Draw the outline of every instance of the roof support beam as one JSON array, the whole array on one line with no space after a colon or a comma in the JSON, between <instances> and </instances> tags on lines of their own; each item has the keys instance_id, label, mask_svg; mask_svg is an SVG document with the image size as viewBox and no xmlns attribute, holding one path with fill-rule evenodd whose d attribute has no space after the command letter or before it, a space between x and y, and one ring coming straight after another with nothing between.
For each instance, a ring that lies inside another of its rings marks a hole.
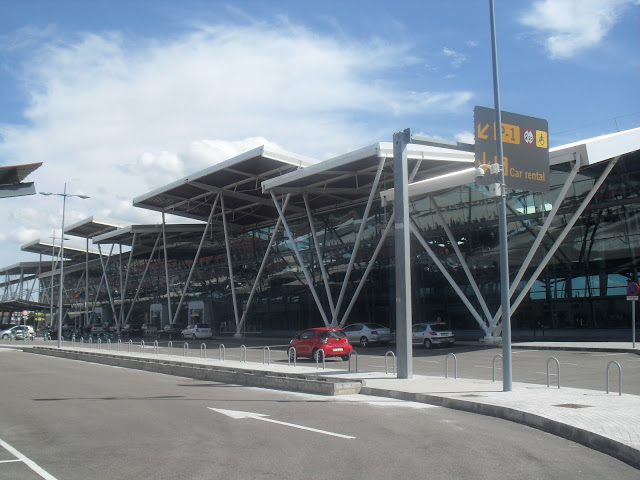
<instances>
[{"instance_id":1,"label":"roof support beam","mask_svg":"<svg viewBox=\"0 0 640 480\"><path fill-rule=\"evenodd\" d=\"M319 311L323 319L325 326L329 327L329 322L315 289L313 279L310 275L298 250L294 236L292 234L283 212L277 199L274 192L270 191L275 206L281 219L291 243L292 248L309 286Z\"/></svg>"},{"instance_id":2,"label":"roof support beam","mask_svg":"<svg viewBox=\"0 0 640 480\"><path fill-rule=\"evenodd\" d=\"M237 301L236 296L232 262L229 238L226 220L226 214L224 200L224 192L220 197L222 214L224 234L226 251L227 255L229 278L231 289L234 312L234 316L236 328L238 328L240 321L239 317Z\"/></svg>"},{"instance_id":3,"label":"roof support beam","mask_svg":"<svg viewBox=\"0 0 640 480\"><path fill-rule=\"evenodd\" d=\"M132 301L131 306L128 313L124 323L125 324L128 322L138 297L148 270L152 263L152 260L157 248L159 242L161 237L161 233L159 233L156 238L156 240L146 264L143 274L139 282L138 287Z\"/></svg>"},{"instance_id":4,"label":"roof support beam","mask_svg":"<svg viewBox=\"0 0 640 480\"><path fill-rule=\"evenodd\" d=\"M218 194L212 206L208 220L204 230L197 250L193 261L180 298L174 317L170 320L171 324L176 323L177 317L184 300L187 291L193 274L196 268L199 257L211 223L214 212L221 195Z\"/></svg>"},{"instance_id":5,"label":"roof support beam","mask_svg":"<svg viewBox=\"0 0 640 480\"><path fill-rule=\"evenodd\" d=\"M264 256L254 281L252 287L247 303L239 323L236 328L236 335L240 335L241 330L245 322L247 314L260 281L264 269L270 256L272 247L281 225L282 220L279 216L272 233ZM283 204L283 213L287 208L291 195L287 195Z\"/></svg>"},{"instance_id":6,"label":"roof support beam","mask_svg":"<svg viewBox=\"0 0 640 480\"><path fill-rule=\"evenodd\" d=\"M313 241L324 284L331 313L333 318L336 316L335 309L329 283L328 277L321 252L315 229L315 227L311 213L308 200L308 195L304 193L303 197Z\"/></svg>"},{"instance_id":7,"label":"roof support beam","mask_svg":"<svg viewBox=\"0 0 640 480\"><path fill-rule=\"evenodd\" d=\"M384 166L386 158L382 157L381 156L376 174L363 215L361 223L354 245L352 253L343 282L342 288L337 301L332 321L332 325L337 325L337 314L339 313L344 297L351 273L359 248L364 230L366 226L371 207Z\"/></svg>"},{"instance_id":8,"label":"roof support beam","mask_svg":"<svg viewBox=\"0 0 640 480\"><path fill-rule=\"evenodd\" d=\"M376 247L361 279L341 320L339 326L343 327L349 316L361 291L365 284L369 274L373 267L391 228L395 221L395 209L391 215Z\"/></svg>"},{"instance_id":9,"label":"roof support beam","mask_svg":"<svg viewBox=\"0 0 640 480\"><path fill-rule=\"evenodd\" d=\"M616 164L619 158L619 156L611 160L589 192L583 200L547 254L537 268L525 286L511 306L511 311L515 311L518 307L544 269L574 225L581 216L583 212ZM495 327L500 317L497 312L493 320L492 326L496 332L500 329Z\"/></svg>"}]
</instances>

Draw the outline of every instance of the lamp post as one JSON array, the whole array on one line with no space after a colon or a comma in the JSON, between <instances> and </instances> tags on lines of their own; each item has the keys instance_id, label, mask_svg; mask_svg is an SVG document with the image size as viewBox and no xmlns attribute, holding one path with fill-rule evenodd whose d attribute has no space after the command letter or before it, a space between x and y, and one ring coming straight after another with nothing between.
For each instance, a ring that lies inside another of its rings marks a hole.
<instances>
[{"instance_id":1,"label":"lamp post","mask_svg":"<svg viewBox=\"0 0 640 480\"><path fill-rule=\"evenodd\" d=\"M60 254L60 276L59 299L58 324L58 348L61 348L62 344L62 336L63 304L63 294L64 272L64 227L65 219L66 197L75 197L83 199L88 199L88 196L77 194L67 194L66 189L66 184L65 182L63 193L40 192L41 194L46 196L53 195L63 197L62 222Z\"/></svg>"}]
</instances>

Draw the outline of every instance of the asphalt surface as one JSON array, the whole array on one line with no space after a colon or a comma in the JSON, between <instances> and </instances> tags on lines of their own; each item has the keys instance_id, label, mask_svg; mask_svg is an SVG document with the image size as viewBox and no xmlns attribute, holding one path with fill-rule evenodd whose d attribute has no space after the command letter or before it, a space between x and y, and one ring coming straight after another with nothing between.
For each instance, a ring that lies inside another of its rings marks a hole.
<instances>
[{"instance_id":1,"label":"asphalt surface","mask_svg":"<svg viewBox=\"0 0 640 480\"><path fill-rule=\"evenodd\" d=\"M117 479L314 478L339 475L357 479L417 478L458 479L628 479L637 477L638 471L626 463L571 441L517 423L433 405L370 395L321 396L244 387L23 353L15 349L0 349L1 372L0 449L0 479ZM408 390L406 382L377 372L359 373L369 388L390 388L397 393ZM295 367L321 376L350 375L343 370L317 369L309 363ZM440 385L466 387L470 384L453 379L442 379ZM229 411L268 416L236 418L228 415ZM213 360L189 358L189 364L217 363ZM270 364L263 367L275 371L294 367ZM433 377L427 377L431 390L436 386ZM264 364L250 363L253 371ZM162 361L186 360L175 356ZM410 383L420 387L421 377Z\"/></svg>"}]
</instances>

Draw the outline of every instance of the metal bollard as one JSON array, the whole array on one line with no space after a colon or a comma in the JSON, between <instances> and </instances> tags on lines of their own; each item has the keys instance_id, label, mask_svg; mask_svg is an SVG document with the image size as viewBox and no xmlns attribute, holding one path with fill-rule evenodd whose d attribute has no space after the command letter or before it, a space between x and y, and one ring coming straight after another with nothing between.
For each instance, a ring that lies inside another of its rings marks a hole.
<instances>
[{"instance_id":1,"label":"metal bollard","mask_svg":"<svg viewBox=\"0 0 640 480\"><path fill-rule=\"evenodd\" d=\"M358 355L356 351L354 350L353 350L349 353L348 360L348 371L351 372L351 359L352 355L355 355L355 372L358 372Z\"/></svg>"},{"instance_id":2,"label":"metal bollard","mask_svg":"<svg viewBox=\"0 0 640 480\"><path fill-rule=\"evenodd\" d=\"M269 346L264 346L263 349L263 364L265 364L265 358L266 360L267 365L270 365L270 350Z\"/></svg>"},{"instance_id":3,"label":"metal bollard","mask_svg":"<svg viewBox=\"0 0 640 480\"><path fill-rule=\"evenodd\" d=\"M550 387L550 370L549 365L550 367L550 363L553 359L556 363L557 367L558 385L558 388L560 388L560 365L558 359L554 357L552 357L548 359L547 364L547 387Z\"/></svg>"},{"instance_id":4,"label":"metal bollard","mask_svg":"<svg viewBox=\"0 0 640 480\"><path fill-rule=\"evenodd\" d=\"M609 370L611 365L614 364L618 367L619 377L619 394L621 397L622 393L622 372L621 365L616 361L610 361L607 366L606 375L606 391L608 395L610 391L609 388Z\"/></svg>"},{"instance_id":5,"label":"metal bollard","mask_svg":"<svg viewBox=\"0 0 640 480\"><path fill-rule=\"evenodd\" d=\"M189 347L187 342L186 341L183 345L183 357L188 357L188 349Z\"/></svg>"},{"instance_id":6,"label":"metal bollard","mask_svg":"<svg viewBox=\"0 0 640 480\"><path fill-rule=\"evenodd\" d=\"M319 368L319 364L320 352L322 352L322 361L323 369L327 368L326 367L325 358L325 354L324 350L320 349L318 349L314 354L314 355L316 362L316 366L317 370Z\"/></svg>"},{"instance_id":7,"label":"metal bollard","mask_svg":"<svg viewBox=\"0 0 640 480\"><path fill-rule=\"evenodd\" d=\"M219 347L219 360L224 361L225 361L226 354L226 350L224 344L220 344Z\"/></svg>"},{"instance_id":8,"label":"metal bollard","mask_svg":"<svg viewBox=\"0 0 640 480\"><path fill-rule=\"evenodd\" d=\"M145 343L144 340L141 340L140 345L140 353L143 354L144 354Z\"/></svg>"},{"instance_id":9,"label":"metal bollard","mask_svg":"<svg viewBox=\"0 0 640 480\"><path fill-rule=\"evenodd\" d=\"M492 381L495 382L495 367L496 363L495 362L497 358L501 358L502 360L503 356L500 354L498 354L493 357L493 372Z\"/></svg>"},{"instance_id":10,"label":"metal bollard","mask_svg":"<svg viewBox=\"0 0 640 480\"><path fill-rule=\"evenodd\" d=\"M158 353L158 347L159 345L157 340L155 340L154 343L154 354L157 355Z\"/></svg>"},{"instance_id":11,"label":"metal bollard","mask_svg":"<svg viewBox=\"0 0 640 480\"><path fill-rule=\"evenodd\" d=\"M290 366L293 357L294 367L296 366L297 358L297 353L295 347L289 347L287 351L288 366Z\"/></svg>"},{"instance_id":12,"label":"metal bollard","mask_svg":"<svg viewBox=\"0 0 640 480\"><path fill-rule=\"evenodd\" d=\"M396 372L396 357L394 352L392 351L387 351L385 354L385 374L388 374L388 364L387 362L389 353L393 358L392 364L393 368L393 373L395 376Z\"/></svg>"},{"instance_id":13,"label":"metal bollard","mask_svg":"<svg viewBox=\"0 0 640 480\"><path fill-rule=\"evenodd\" d=\"M200 358L202 359L206 359L206 348L207 348L205 343L202 343L200 349Z\"/></svg>"},{"instance_id":14,"label":"metal bollard","mask_svg":"<svg viewBox=\"0 0 640 480\"><path fill-rule=\"evenodd\" d=\"M244 362L248 361L246 359L247 354L246 353L246 347L243 343L240 347L240 362Z\"/></svg>"},{"instance_id":15,"label":"metal bollard","mask_svg":"<svg viewBox=\"0 0 640 480\"><path fill-rule=\"evenodd\" d=\"M457 379L457 357L452 353L448 353L445 360L445 378L448 378L448 364L449 356L453 356L454 360L454 379Z\"/></svg>"}]
</instances>

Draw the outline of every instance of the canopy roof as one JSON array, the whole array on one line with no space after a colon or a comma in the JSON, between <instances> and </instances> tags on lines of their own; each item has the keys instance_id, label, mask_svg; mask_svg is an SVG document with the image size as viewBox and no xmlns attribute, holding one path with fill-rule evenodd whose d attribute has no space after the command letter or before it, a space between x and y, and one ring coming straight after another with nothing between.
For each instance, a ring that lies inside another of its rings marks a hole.
<instances>
[{"instance_id":1,"label":"canopy roof","mask_svg":"<svg viewBox=\"0 0 640 480\"><path fill-rule=\"evenodd\" d=\"M21 246L22 251L58 257L60 254L60 245L55 245L50 242L44 242L38 239ZM87 253L86 249L82 249L64 245L64 258L72 260L75 262L85 262ZM90 261L101 257L97 251L88 250L88 257Z\"/></svg>"},{"instance_id":2,"label":"canopy roof","mask_svg":"<svg viewBox=\"0 0 640 480\"><path fill-rule=\"evenodd\" d=\"M64 233L66 234L84 238L91 238L126 226L126 224L122 222L118 222L111 220L105 220L97 219L92 216L65 228Z\"/></svg>"},{"instance_id":3,"label":"canopy roof","mask_svg":"<svg viewBox=\"0 0 640 480\"><path fill-rule=\"evenodd\" d=\"M384 161L385 165L380 181L380 188L388 188L393 186L393 144L389 142L380 142L322 162L298 171L263 182L263 191L277 193L308 194L310 208L315 211L324 211L338 206L342 207L352 204L357 204L367 201L380 161ZM461 168L467 168L475 162L473 152L450 148L410 144L407 149L409 166L409 171L416 171L415 180ZM294 201L289 204L294 205L299 202Z\"/></svg>"},{"instance_id":4,"label":"canopy roof","mask_svg":"<svg viewBox=\"0 0 640 480\"><path fill-rule=\"evenodd\" d=\"M229 226L239 228L274 222L277 217L277 211L269 195L262 192L260 183L270 178L277 177L315 163L315 160L288 153L269 151L263 146L232 158L134 199L133 206L200 220L207 221L218 193L224 192L224 205ZM221 203L219 200L212 221L214 228L222 225Z\"/></svg>"}]
</instances>

